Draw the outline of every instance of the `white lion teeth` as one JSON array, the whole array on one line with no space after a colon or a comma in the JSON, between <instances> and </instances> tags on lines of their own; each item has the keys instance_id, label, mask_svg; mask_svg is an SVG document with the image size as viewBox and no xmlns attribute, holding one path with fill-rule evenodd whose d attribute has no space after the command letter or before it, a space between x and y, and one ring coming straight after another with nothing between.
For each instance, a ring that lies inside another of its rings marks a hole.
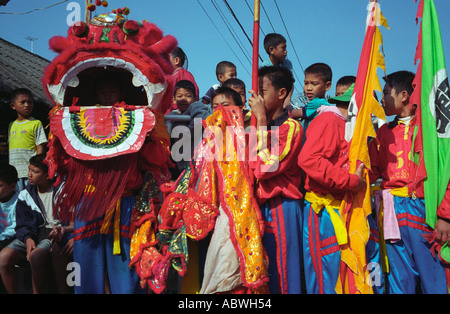
<instances>
[{"instance_id":1,"label":"white lion teeth","mask_svg":"<svg viewBox=\"0 0 450 314\"><path fill-rule=\"evenodd\" d=\"M49 92L56 103L63 104L65 92L67 87L77 87L80 82L78 76L79 73L89 68L101 68L112 67L118 69L124 69L133 74L132 83L135 87L139 87L143 86L146 93L149 107L154 108L159 104L165 91L167 82L152 84L149 80L134 64L118 58L108 57L104 58L94 58L81 61L69 69L61 79L59 84L55 85L48 85Z\"/></svg>"},{"instance_id":2,"label":"white lion teeth","mask_svg":"<svg viewBox=\"0 0 450 314\"><path fill-rule=\"evenodd\" d=\"M146 92L147 97L148 105L151 108L156 108L159 104L161 101L164 94L164 92L166 88L167 83L165 80L164 84L160 83L156 84L149 83L143 86Z\"/></svg>"},{"instance_id":3,"label":"white lion teeth","mask_svg":"<svg viewBox=\"0 0 450 314\"><path fill-rule=\"evenodd\" d=\"M78 86L80 82L79 83L79 78L76 76L74 76L68 83L67 85L74 88Z\"/></svg>"},{"instance_id":4,"label":"white lion teeth","mask_svg":"<svg viewBox=\"0 0 450 314\"><path fill-rule=\"evenodd\" d=\"M63 104L64 99L65 89L61 83L60 83L56 85L46 85L48 86L48 90L50 94L56 103L57 104Z\"/></svg>"}]
</instances>

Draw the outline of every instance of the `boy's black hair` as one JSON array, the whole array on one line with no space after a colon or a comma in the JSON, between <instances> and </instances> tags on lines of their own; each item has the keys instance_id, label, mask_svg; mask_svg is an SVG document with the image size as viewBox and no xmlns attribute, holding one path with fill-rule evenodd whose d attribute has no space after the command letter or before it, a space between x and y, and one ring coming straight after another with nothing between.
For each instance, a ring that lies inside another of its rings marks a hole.
<instances>
[{"instance_id":1,"label":"boy's black hair","mask_svg":"<svg viewBox=\"0 0 450 314\"><path fill-rule=\"evenodd\" d=\"M231 78L229 79L223 83L223 86L229 87L233 86L237 86L242 87L245 89L246 87L245 83L240 79L236 78Z\"/></svg>"},{"instance_id":2,"label":"boy's black hair","mask_svg":"<svg viewBox=\"0 0 450 314\"><path fill-rule=\"evenodd\" d=\"M32 100L33 98L32 92L29 89L25 88L19 88L17 89L16 89L11 93L10 100L11 103L14 103L18 95L28 95Z\"/></svg>"},{"instance_id":3,"label":"boy's black hair","mask_svg":"<svg viewBox=\"0 0 450 314\"><path fill-rule=\"evenodd\" d=\"M341 85L350 85L356 82L356 76L352 76L351 75L347 76L344 76L339 79L336 83L336 86Z\"/></svg>"},{"instance_id":4,"label":"boy's black hair","mask_svg":"<svg viewBox=\"0 0 450 314\"><path fill-rule=\"evenodd\" d=\"M216 76L218 76L220 74L224 74L227 68L236 68L235 64L229 61L222 61L218 63L216 67Z\"/></svg>"},{"instance_id":5,"label":"boy's black hair","mask_svg":"<svg viewBox=\"0 0 450 314\"><path fill-rule=\"evenodd\" d=\"M222 94L226 96L224 97L231 98L232 98L236 106L242 107L243 106L242 99L239 93L237 92L233 89L229 87L225 86L220 86L220 87L213 91L211 99L215 99L213 98L217 96Z\"/></svg>"},{"instance_id":6,"label":"boy's black hair","mask_svg":"<svg viewBox=\"0 0 450 314\"><path fill-rule=\"evenodd\" d=\"M183 66L185 62L186 58L186 55L184 51L180 47L176 47L170 54L171 56L175 58L178 57L180 60L181 66Z\"/></svg>"},{"instance_id":7,"label":"boy's black hair","mask_svg":"<svg viewBox=\"0 0 450 314\"><path fill-rule=\"evenodd\" d=\"M305 74L311 74L320 75L322 78L324 82L332 81L332 71L329 65L328 65L324 63L314 63L305 69Z\"/></svg>"},{"instance_id":8,"label":"boy's black hair","mask_svg":"<svg viewBox=\"0 0 450 314\"><path fill-rule=\"evenodd\" d=\"M397 71L386 76L384 79L386 82L386 84L392 88L395 88L397 94L405 90L407 91L409 95L413 95L412 94L414 90L412 84L416 75L412 72L408 71Z\"/></svg>"},{"instance_id":9,"label":"boy's black hair","mask_svg":"<svg viewBox=\"0 0 450 314\"><path fill-rule=\"evenodd\" d=\"M181 88L187 89L191 91L193 94L195 99L197 97L194 84L191 81L187 80L179 80L175 85L174 91L174 95L175 95L178 89Z\"/></svg>"},{"instance_id":10,"label":"boy's black hair","mask_svg":"<svg viewBox=\"0 0 450 314\"><path fill-rule=\"evenodd\" d=\"M46 163L44 161L46 157L46 154L38 154L30 158L29 163L32 165L37 167L46 173L48 173L48 167Z\"/></svg>"},{"instance_id":11,"label":"boy's black hair","mask_svg":"<svg viewBox=\"0 0 450 314\"><path fill-rule=\"evenodd\" d=\"M271 46L276 47L281 43L285 43L286 41L285 37L280 34L276 33L270 33L265 36L263 44L264 46L264 48L268 55L270 53L269 49Z\"/></svg>"},{"instance_id":12,"label":"boy's black hair","mask_svg":"<svg viewBox=\"0 0 450 314\"><path fill-rule=\"evenodd\" d=\"M289 94L294 84L295 80L291 71L287 68L283 66L264 66L259 68L258 73L258 77L267 77L271 81L273 86L277 90L284 88L287 90L287 95Z\"/></svg>"},{"instance_id":13,"label":"boy's black hair","mask_svg":"<svg viewBox=\"0 0 450 314\"><path fill-rule=\"evenodd\" d=\"M2 181L10 185L14 183L17 183L18 179L18 173L15 167L9 164L3 164L1 165L0 166L0 181Z\"/></svg>"}]
</instances>

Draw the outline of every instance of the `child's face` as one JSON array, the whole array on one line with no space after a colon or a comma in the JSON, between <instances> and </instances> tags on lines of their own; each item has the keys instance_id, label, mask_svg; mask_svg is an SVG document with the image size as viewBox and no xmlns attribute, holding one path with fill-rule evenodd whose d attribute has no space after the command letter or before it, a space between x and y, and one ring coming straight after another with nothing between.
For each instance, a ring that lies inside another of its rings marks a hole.
<instances>
[{"instance_id":1,"label":"child's face","mask_svg":"<svg viewBox=\"0 0 450 314\"><path fill-rule=\"evenodd\" d=\"M317 97L320 98L324 98L326 93L330 88L331 86L331 81L325 82L321 76L317 74L307 73L305 74L304 85L304 93L310 101Z\"/></svg>"},{"instance_id":2,"label":"child's face","mask_svg":"<svg viewBox=\"0 0 450 314\"><path fill-rule=\"evenodd\" d=\"M227 96L223 94L219 94L214 97L212 101L212 107L213 111L217 111L216 110L219 105L224 106L234 106L236 105L232 97L225 97Z\"/></svg>"},{"instance_id":3,"label":"child's face","mask_svg":"<svg viewBox=\"0 0 450 314\"><path fill-rule=\"evenodd\" d=\"M336 89L335 96L340 96L344 94L348 89L351 85L336 85Z\"/></svg>"},{"instance_id":4,"label":"child's face","mask_svg":"<svg viewBox=\"0 0 450 314\"><path fill-rule=\"evenodd\" d=\"M383 90L383 96L382 103L386 116L398 115L400 117L406 117L410 116L414 113L414 109L410 110L409 107L409 94L405 91L397 93L396 89L386 84Z\"/></svg>"},{"instance_id":5,"label":"child's face","mask_svg":"<svg viewBox=\"0 0 450 314\"><path fill-rule=\"evenodd\" d=\"M99 85L96 90L96 95L98 103L103 106L112 106L118 102L122 101L123 99L122 91L119 85L115 83L111 82L104 82Z\"/></svg>"},{"instance_id":6,"label":"child's face","mask_svg":"<svg viewBox=\"0 0 450 314\"><path fill-rule=\"evenodd\" d=\"M227 80L231 78L236 78L237 76L237 72L235 67L227 67L224 73L218 75L218 79L221 84Z\"/></svg>"},{"instance_id":7,"label":"child's face","mask_svg":"<svg viewBox=\"0 0 450 314\"><path fill-rule=\"evenodd\" d=\"M266 76L262 77L264 78L259 78L259 94L263 97L264 101L264 105L267 113L273 112L277 110L282 110L282 105L287 94L286 89L282 88L278 90L274 87L270 79Z\"/></svg>"},{"instance_id":8,"label":"child's face","mask_svg":"<svg viewBox=\"0 0 450 314\"><path fill-rule=\"evenodd\" d=\"M230 88L231 88L237 92L238 92L241 97L242 101L243 107L245 107L246 99L246 92L244 87L242 86L230 86Z\"/></svg>"},{"instance_id":9,"label":"child's face","mask_svg":"<svg viewBox=\"0 0 450 314\"><path fill-rule=\"evenodd\" d=\"M31 185L38 185L47 183L50 180L48 176L48 173L44 171L38 167L31 164L28 167L28 180Z\"/></svg>"},{"instance_id":10,"label":"child's face","mask_svg":"<svg viewBox=\"0 0 450 314\"><path fill-rule=\"evenodd\" d=\"M171 55L169 55L169 59L174 69L176 69L180 67L179 64L180 59L177 57L175 57Z\"/></svg>"},{"instance_id":11,"label":"child's face","mask_svg":"<svg viewBox=\"0 0 450 314\"><path fill-rule=\"evenodd\" d=\"M272 57L276 60L280 62L284 61L287 56L287 52L286 47L287 49L287 44L285 43L281 43L274 47L272 46L268 49L270 49L270 53Z\"/></svg>"},{"instance_id":12,"label":"child's face","mask_svg":"<svg viewBox=\"0 0 450 314\"><path fill-rule=\"evenodd\" d=\"M17 112L19 119L24 118L22 119L27 118L30 116L34 106L32 98L29 95L25 94L19 94L11 104L11 108Z\"/></svg>"},{"instance_id":13,"label":"child's face","mask_svg":"<svg viewBox=\"0 0 450 314\"><path fill-rule=\"evenodd\" d=\"M194 94L188 89L182 88L178 88L173 98L175 103L176 103L179 110L184 113L188 108L195 100L194 98Z\"/></svg>"},{"instance_id":14,"label":"child's face","mask_svg":"<svg viewBox=\"0 0 450 314\"><path fill-rule=\"evenodd\" d=\"M2 180L0 180L0 201L3 202L9 200L10 197L15 193L16 183L10 184Z\"/></svg>"}]
</instances>

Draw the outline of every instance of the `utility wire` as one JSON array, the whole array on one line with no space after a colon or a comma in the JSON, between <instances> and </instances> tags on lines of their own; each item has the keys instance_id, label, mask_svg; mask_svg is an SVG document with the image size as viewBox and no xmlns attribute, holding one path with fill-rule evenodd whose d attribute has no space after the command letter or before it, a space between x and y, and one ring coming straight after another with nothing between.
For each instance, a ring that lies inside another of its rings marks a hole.
<instances>
[{"instance_id":1,"label":"utility wire","mask_svg":"<svg viewBox=\"0 0 450 314\"><path fill-rule=\"evenodd\" d=\"M274 2L276 6L277 10L279 14L285 30L291 43L291 45L293 49L294 53L296 56L297 60L299 63L303 73L304 73L304 70L300 61L297 53L294 46L289 33L286 26L283 18L277 3L277 0L274 0Z\"/></svg>"},{"instance_id":2,"label":"utility wire","mask_svg":"<svg viewBox=\"0 0 450 314\"><path fill-rule=\"evenodd\" d=\"M260 3L263 10L271 27L273 32L275 33L276 32L274 26L272 24L268 15L262 2L262 0Z\"/></svg>"},{"instance_id":3,"label":"utility wire","mask_svg":"<svg viewBox=\"0 0 450 314\"><path fill-rule=\"evenodd\" d=\"M253 46L253 42L252 41L247 34L245 30L237 17L234 12L230 5L229 5L227 0L223 0L228 9L238 24L249 42L251 46ZM262 57L259 55L260 60L263 61Z\"/></svg>"},{"instance_id":4,"label":"utility wire","mask_svg":"<svg viewBox=\"0 0 450 314\"><path fill-rule=\"evenodd\" d=\"M205 9L201 4L199 0L197 0L197 2L205 13L209 19L221 36L227 45L238 60L250 76L252 76L251 75L246 68L242 62L236 54L233 49L229 44L225 37L223 35L220 30L211 18Z\"/></svg>"},{"instance_id":5,"label":"utility wire","mask_svg":"<svg viewBox=\"0 0 450 314\"><path fill-rule=\"evenodd\" d=\"M289 31L288 31L285 23L280 10L277 3L277 0L274 0L275 5L279 14L283 25L290 42L293 49L295 55L302 71L304 74L304 70L300 61L294 45L290 36ZM297 74L296 71L293 71L295 76L297 79L302 88L301 88L303 92L303 84L301 80L299 79ZM302 94L298 92L299 91L296 91L300 94Z\"/></svg>"},{"instance_id":6,"label":"utility wire","mask_svg":"<svg viewBox=\"0 0 450 314\"><path fill-rule=\"evenodd\" d=\"M245 0L245 2L247 6L251 13L252 18L254 15L253 9L252 9L248 3L248 2L249 1ZM264 36L266 35L260 23L260 28L261 32L263 35Z\"/></svg>"},{"instance_id":7,"label":"utility wire","mask_svg":"<svg viewBox=\"0 0 450 314\"><path fill-rule=\"evenodd\" d=\"M215 8L222 20L225 25L233 38L243 54L246 58L250 65L251 65L251 61L248 57L246 52L245 52L243 46L242 48L242 43L239 38L236 38L234 28L233 30L230 24L229 26L229 22L224 18L223 13L220 9L215 1L216 0L211 0L211 2Z\"/></svg>"},{"instance_id":8,"label":"utility wire","mask_svg":"<svg viewBox=\"0 0 450 314\"><path fill-rule=\"evenodd\" d=\"M0 14L17 15L23 15L31 13L36 11L43 10L47 9L52 7L69 1L70 0L65 0L54 4L41 8L34 9L29 11L20 13L6 12L0 12Z\"/></svg>"}]
</instances>

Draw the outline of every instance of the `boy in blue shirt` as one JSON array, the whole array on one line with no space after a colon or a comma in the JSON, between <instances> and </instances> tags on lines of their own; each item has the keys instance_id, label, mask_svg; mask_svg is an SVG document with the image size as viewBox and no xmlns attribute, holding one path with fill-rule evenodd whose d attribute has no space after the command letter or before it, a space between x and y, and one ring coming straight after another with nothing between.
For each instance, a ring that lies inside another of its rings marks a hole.
<instances>
[{"instance_id":1,"label":"boy in blue shirt","mask_svg":"<svg viewBox=\"0 0 450 314\"><path fill-rule=\"evenodd\" d=\"M16 186L18 179L18 173L14 166L8 164L0 166L0 251L13 240L15 235L15 209L18 197L18 193L16 190Z\"/></svg>"},{"instance_id":2,"label":"boy in blue shirt","mask_svg":"<svg viewBox=\"0 0 450 314\"><path fill-rule=\"evenodd\" d=\"M30 158L28 177L29 184L25 189L21 191L18 197L15 211L16 215L16 238L3 249L0 254L0 271L4 285L8 293L18 293L18 275L15 268L16 264L22 261L29 261L32 275L33 293L43 293L47 291L48 277L47 263L51 256L52 240L50 233L54 227L59 226L60 222L53 216L53 205L61 190L61 186L57 187L53 187L53 181L48 175L48 170L47 166L44 162L45 154L39 154Z\"/></svg>"},{"instance_id":3,"label":"boy in blue shirt","mask_svg":"<svg viewBox=\"0 0 450 314\"><path fill-rule=\"evenodd\" d=\"M276 33L270 33L265 36L263 44L264 44L264 48L267 53L269 58L262 63L260 67L267 66L283 66L287 68L292 71L293 67L291 61L285 57L287 57L287 46L285 37L280 34Z\"/></svg>"}]
</instances>

